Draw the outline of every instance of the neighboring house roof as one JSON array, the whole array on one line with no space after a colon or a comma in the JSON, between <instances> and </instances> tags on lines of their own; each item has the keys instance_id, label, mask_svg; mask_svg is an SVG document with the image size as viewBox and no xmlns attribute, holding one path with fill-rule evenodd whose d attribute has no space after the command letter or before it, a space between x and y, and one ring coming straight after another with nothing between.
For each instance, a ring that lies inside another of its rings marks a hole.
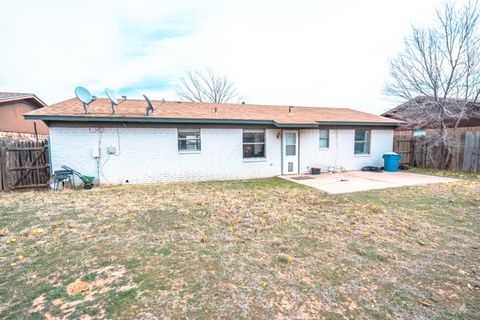
<instances>
[{"instance_id":1,"label":"neighboring house roof","mask_svg":"<svg viewBox=\"0 0 480 320\"><path fill-rule=\"evenodd\" d=\"M74 98L41 109L30 112L24 115L26 119L39 119L47 121L80 121L137 122L204 123L270 124L280 127L298 126L305 127L316 127L320 124L341 125L362 125L396 126L400 121L346 108L334 108L300 107L242 104L222 104L187 102L178 102L168 101L160 105L160 101L151 101L156 106L161 105L151 116L145 116L145 110L146 104L145 100L128 99L117 107L117 114L112 115L110 100L103 98L96 99L89 107L89 114L84 113L82 104L78 99Z\"/></svg>"},{"instance_id":2,"label":"neighboring house roof","mask_svg":"<svg viewBox=\"0 0 480 320\"><path fill-rule=\"evenodd\" d=\"M35 106L39 108L45 107L48 105L40 99L34 94L28 93L22 93L4 92L0 92L0 105L3 103L12 102L22 100L26 100L30 102Z\"/></svg>"},{"instance_id":3,"label":"neighboring house roof","mask_svg":"<svg viewBox=\"0 0 480 320\"><path fill-rule=\"evenodd\" d=\"M399 127L402 129L436 128L440 117L440 110L433 102L433 98L425 96L419 96L404 103L382 114L382 116L403 121L406 122ZM447 99L442 99L442 101L447 107L448 114L446 118L446 124L453 127L455 122L460 116L461 109L465 104L465 100ZM460 122L459 127L473 127L480 126L480 103L475 104L471 103L469 107L469 111Z\"/></svg>"}]
</instances>

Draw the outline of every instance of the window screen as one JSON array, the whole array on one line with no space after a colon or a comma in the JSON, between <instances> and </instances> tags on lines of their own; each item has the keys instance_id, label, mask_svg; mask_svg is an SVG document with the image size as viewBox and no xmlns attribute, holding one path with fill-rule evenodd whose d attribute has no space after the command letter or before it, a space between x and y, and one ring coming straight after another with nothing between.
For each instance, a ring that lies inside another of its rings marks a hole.
<instances>
[{"instance_id":1,"label":"window screen","mask_svg":"<svg viewBox=\"0 0 480 320\"><path fill-rule=\"evenodd\" d=\"M354 153L357 154L370 154L370 130L364 129L356 129L355 132Z\"/></svg>"},{"instance_id":2,"label":"window screen","mask_svg":"<svg viewBox=\"0 0 480 320\"><path fill-rule=\"evenodd\" d=\"M178 150L181 151L200 151L201 149L201 138L200 129L178 129Z\"/></svg>"},{"instance_id":3,"label":"window screen","mask_svg":"<svg viewBox=\"0 0 480 320\"><path fill-rule=\"evenodd\" d=\"M265 158L265 130L261 129L243 129L243 158Z\"/></svg>"}]
</instances>

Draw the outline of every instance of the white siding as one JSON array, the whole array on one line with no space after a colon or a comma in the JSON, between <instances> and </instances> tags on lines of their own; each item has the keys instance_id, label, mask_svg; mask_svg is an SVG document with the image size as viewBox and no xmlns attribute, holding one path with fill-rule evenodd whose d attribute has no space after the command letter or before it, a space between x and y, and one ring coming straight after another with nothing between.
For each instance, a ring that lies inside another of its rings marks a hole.
<instances>
[{"instance_id":1,"label":"white siding","mask_svg":"<svg viewBox=\"0 0 480 320\"><path fill-rule=\"evenodd\" d=\"M260 161L247 161L243 159L242 138L242 129L238 128L221 129L217 128L201 128L201 151L197 153L182 153L178 151L176 128L106 128L99 132L92 128L69 128L51 127L50 132L51 150L53 170L59 170L61 165L67 165L86 175L99 176L97 172L97 163L92 154L92 150L100 145L100 183L107 183L134 183L168 181L195 180L235 179L266 177L275 176L281 174L281 162L280 155L281 141L277 137L278 130L266 129L266 160ZM113 155L107 155L108 146L115 146L117 154Z\"/></svg>"},{"instance_id":2,"label":"white siding","mask_svg":"<svg viewBox=\"0 0 480 320\"><path fill-rule=\"evenodd\" d=\"M303 173L309 172L311 167L319 167L324 171L330 166L344 167L347 170L358 170L365 166L383 166L383 153L392 151L393 145L393 130L387 129L371 129L371 151L369 155L354 155L354 129L330 129L330 144L328 150L321 150L319 143L319 129L302 129L300 132L300 172Z\"/></svg>"}]
</instances>

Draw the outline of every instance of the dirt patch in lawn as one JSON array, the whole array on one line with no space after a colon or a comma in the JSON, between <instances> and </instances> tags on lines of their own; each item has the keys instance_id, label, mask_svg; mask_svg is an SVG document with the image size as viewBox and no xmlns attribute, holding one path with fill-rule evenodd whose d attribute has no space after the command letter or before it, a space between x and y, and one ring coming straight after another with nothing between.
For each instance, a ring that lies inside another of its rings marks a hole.
<instances>
[{"instance_id":1,"label":"dirt patch in lawn","mask_svg":"<svg viewBox=\"0 0 480 320\"><path fill-rule=\"evenodd\" d=\"M246 181L117 186L84 191L6 193L0 200L0 244L0 318L154 318L256 318L260 319L315 318L478 318L480 314L480 216L480 181L474 179L450 184L410 187L333 196L279 178Z\"/></svg>"},{"instance_id":2,"label":"dirt patch in lawn","mask_svg":"<svg viewBox=\"0 0 480 320\"><path fill-rule=\"evenodd\" d=\"M67 286L67 294L70 296L83 292L91 290L92 286L90 283L77 279L77 280L71 283Z\"/></svg>"},{"instance_id":3,"label":"dirt patch in lawn","mask_svg":"<svg viewBox=\"0 0 480 320\"><path fill-rule=\"evenodd\" d=\"M136 295L135 289L136 285L132 283L131 278L125 278L126 269L122 266L115 265L96 269L64 286L55 286L46 292L35 298L29 312L29 316L44 315L46 319L61 318L76 318L80 316L82 319L99 318L104 318L106 311L106 307L109 302L104 300L117 295L121 296L132 292Z\"/></svg>"}]
</instances>

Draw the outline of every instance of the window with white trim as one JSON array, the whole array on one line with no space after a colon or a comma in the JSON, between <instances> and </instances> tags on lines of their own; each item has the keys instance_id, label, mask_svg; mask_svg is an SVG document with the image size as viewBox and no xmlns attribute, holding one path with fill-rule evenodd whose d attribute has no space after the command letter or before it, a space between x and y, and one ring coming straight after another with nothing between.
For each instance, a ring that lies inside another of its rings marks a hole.
<instances>
[{"instance_id":1,"label":"window with white trim","mask_svg":"<svg viewBox=\"0 0 480 320\"><path fill-rule=\"evenodd\" d=\"M247 159L254 158L265 158L265 129L243 129L243 158Z\"/></svg>"},{"instance_id":2,"label":"window with white trim","mask_svg":"<svg viewBox=\"0 0 480 320\"><path fill-rule=\"evenodd\" d=\"M329 129L320 129L319 144L320 142L320 149L328 149L329 147Z\"/></svg>"},{"instance_id":3,"label":"window with white trim","mask_svg":"<svg viewBox=\"0 0 480 320\"><path fill-rule=\"evenodd\" d=\"M201 136L200 129L198 128L195 128L191 129L179 129L177 130L178 134L178 150L187 152L190 151L200 151L201 149Z\"/></svg>"},{"instance_id":4,"label":"window with white trim","mask_svg":"<svg viewBox=\"0 0 480 320\"><path fill-rule=\"evenodd\" d=\"M355 129L354 148L354 154L360 155L365 154L365 155L370 154L370 144L371 130L365 129Z\"/></svg>"}]
</instances>

